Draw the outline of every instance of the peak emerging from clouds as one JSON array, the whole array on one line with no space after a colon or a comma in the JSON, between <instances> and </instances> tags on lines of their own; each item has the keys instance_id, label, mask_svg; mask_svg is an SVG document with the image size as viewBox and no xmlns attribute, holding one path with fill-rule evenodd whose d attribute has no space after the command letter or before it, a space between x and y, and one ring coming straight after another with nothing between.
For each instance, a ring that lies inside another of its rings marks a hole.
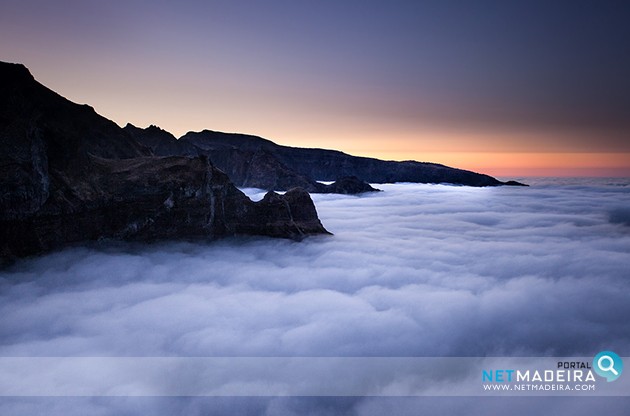
<instances>
[{"instance_id":1,"label":"peak emerging from clouds","mask_svg":"<svg viewBox=\"0 0 630 416\"><path fill-rule=\"evenodd\" d=\"M212 165L206 156L179 155L170 157L158 157L147 147L137 142L130 133L95 112L93 108L71 102L38 83L22 65L0 63L0 135L4 142L0 150L0 259L36 254L62 247L68 244L108 238L148 242L161 239L214 238L237 234L250 234L301 239L307 235L327 233L318 219L312 200L304 190L294 190L283 196L271 193L262 201L253 203L233 185L225 174ZM164 141L174 140L166 131L150 128Z\"/></svg>"}]
</instances>

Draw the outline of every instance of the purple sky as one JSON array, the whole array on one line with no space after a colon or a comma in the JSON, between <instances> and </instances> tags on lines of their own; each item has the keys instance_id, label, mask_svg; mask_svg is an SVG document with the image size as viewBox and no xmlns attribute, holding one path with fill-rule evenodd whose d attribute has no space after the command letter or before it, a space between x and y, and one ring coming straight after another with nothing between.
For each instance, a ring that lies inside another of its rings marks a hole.
<instances>
[{"instance_id":1,"label":"purple sky","mask_svg":"<svg viewBox=\"0 0 630 416\"><path fill-rule=\"evenodd\" d=\"M190 130L213 129L258 134L289 145L333 147L353 153L389 158L430 160L497 173L564 173L548 171L551 166L570 174L630 174L630 6L624 2L446 1L276 1L254 2L222 1L19 1L0 3L0 59L27 64L38 80L74 101L89 103L98 111L122 125L129 121L140 126L157 124L179 136Z\"/></svg>"}]
</instances>

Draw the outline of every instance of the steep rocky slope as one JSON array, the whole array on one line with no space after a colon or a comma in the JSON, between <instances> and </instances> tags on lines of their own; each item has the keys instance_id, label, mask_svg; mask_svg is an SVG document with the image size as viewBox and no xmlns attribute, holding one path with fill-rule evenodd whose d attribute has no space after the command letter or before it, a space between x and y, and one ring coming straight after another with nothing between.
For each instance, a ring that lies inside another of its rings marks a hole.
<instances>
[{"instance_id":1,"label":"steep rocky slope","mask_svg":"<svg viewBox=\"0 0 630 416\"><path fill-rule=\"evenodd\" d=\"M128 132L98 114L89 106L72 103L36 81L23 65L0 63L0 256L4 258L33 254L61 247L69 243L108 238L143 241L171 238L218 237L236 234L250 234L299 239L307 235L327 233L318 218L313 202L305 191L296 189L283 196L271 193L262 201L254 203L236 188L225 174L213 166L206 156L157 156L151 148L140 143Z\"/></svg>"}]
</instances>

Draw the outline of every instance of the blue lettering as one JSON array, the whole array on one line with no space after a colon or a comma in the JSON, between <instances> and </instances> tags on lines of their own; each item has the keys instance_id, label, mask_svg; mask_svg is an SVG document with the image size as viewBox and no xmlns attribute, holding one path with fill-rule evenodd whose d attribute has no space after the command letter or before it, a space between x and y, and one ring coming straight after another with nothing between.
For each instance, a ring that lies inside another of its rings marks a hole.
<instances>
[{"instance_id":1,"label":"blue lettering","mask_svg":"<svg viewBox=\"0 0 630 416\"><path fill-rule=\"evenodd\" d=\"M512 382L515 370L482 370L482 382L495 382L499 383L508 382Z\"/></svg>"},{"instance_id":2,"label":"blue lettering","mask_svg":"<svg viewBox=\"0 0 630 416\"><path fill-rule=\"evenodd\" d=\"M512 375L514 372L514 370L506 370L504 371L508 374L507 381L510 382L512 381Z\"/></svg>"}]
</instances>

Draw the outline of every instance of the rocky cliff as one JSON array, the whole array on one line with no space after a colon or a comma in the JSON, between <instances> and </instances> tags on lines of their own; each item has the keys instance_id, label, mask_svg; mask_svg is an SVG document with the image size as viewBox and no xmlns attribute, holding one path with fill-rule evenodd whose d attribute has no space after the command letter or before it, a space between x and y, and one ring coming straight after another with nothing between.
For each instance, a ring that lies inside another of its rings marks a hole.
<instances>
[{"instance_id":1,"label":"rocky cliff","mask_svg":"<svg viewBox=\"0 0 630 416\"><path fill-rule=\"evenodd\" d=\"M318 218L313 202L304 190L295 189L282 196L271 193L262 201L254 203L236 188L225 174L213 166L206 156L157 156L151 148L138 142L130 133L96 113L91 107L70 102L37 82L23 65L0 63L0 256L6 258L33 254L61 247L69 243L108 238L147 241L169 238L219 237L236 234L250 234L299 239L307 235L327 233Z\"/></svg>"}]
</instances>

